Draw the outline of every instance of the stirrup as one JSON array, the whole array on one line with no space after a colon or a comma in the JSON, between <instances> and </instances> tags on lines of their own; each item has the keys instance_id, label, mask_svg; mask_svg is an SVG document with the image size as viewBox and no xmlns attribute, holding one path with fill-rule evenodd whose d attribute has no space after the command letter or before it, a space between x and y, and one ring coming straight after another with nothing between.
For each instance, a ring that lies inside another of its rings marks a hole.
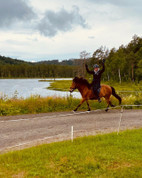
<instances>
[{"instance_id":1,"label":"stirrup","mask_svg":"<svg viewBox=\"0 0 142 178\"><path fill-rule=\"evenodd\" d=\"M101 103L101 99L99 98L98 97L98 102Z\"/></svg>"}]
</instances>

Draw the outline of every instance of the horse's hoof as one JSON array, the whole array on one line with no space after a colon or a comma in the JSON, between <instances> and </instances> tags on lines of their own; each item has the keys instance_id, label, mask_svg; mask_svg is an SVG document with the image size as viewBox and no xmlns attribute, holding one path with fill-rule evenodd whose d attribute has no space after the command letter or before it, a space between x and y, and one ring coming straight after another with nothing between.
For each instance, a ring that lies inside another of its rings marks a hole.
<instances>
[{"instance_id":1,"label":"horse's hoof","mask_svg":"<svg viewBox=\"0 0 142 178\"><path fill-rule=\"evenodd\" d=\"M73 110L74 114L77 110L75 110L77 109Z\"/></svg>"},{"instance_id":2,"label":"horse's hoof","mask_svg":"<svg viewBox=\"0 0 142 178\"><path fill-rule=\"evenodd\" d=\"M105 110L107 113L109 109L107 109Z\"/></svg>"},{"instance_id":3,"label":"horse's hoof","mask_svg":"<svg viewBox=\"0 0 142 178\"><path fill-rule=\"evenodd\" d=\"M115 105L111 105L111 107L115 107Z\"/></svg>"}]
</instances>

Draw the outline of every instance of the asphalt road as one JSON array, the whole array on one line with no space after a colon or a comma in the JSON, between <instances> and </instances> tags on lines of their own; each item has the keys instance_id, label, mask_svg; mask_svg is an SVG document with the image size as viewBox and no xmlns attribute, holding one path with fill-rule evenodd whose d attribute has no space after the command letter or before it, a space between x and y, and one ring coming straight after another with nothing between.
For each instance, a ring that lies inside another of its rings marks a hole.
<instances>
[{"instance_id":1,"label":"asphalt road","mask_svg":"<svg viewBox=\"0 0 142 178\"><path fill-rule=\"evenodd\" d=\"M100 133L106 133L116 131L117 133L119 125L121 116L120 110L111 110L108 112L98 110L93 112L88 113L84 112L77 112L75 115L73 112L53 113L48 113L32 115L10 116L4 117L0 117L0 152L3 152L11 150L15 150L24 148L36 145L43 143L47 143L64 140L70 139L71 135L71 126L73 126L74 132L74 137L89 135L94 135ZM142 110L124 110L120 126L120 130L136 128L142 128Z\"/></svg>"}]
</instances>

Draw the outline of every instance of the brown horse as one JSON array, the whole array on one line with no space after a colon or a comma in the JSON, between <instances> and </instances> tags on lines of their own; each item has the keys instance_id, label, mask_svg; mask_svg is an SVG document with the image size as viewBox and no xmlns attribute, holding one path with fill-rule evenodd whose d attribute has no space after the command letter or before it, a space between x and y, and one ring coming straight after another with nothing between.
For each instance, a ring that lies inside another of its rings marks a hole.
<instances>
[{"instance_id":1,"label":"brown horse","mask_svg":"<svg viewBox=\"0 0 142 178\"><path fill-rule=\"evenodd\" d=\"M88 111L90 111L91 110L89 105L88 100L93 100L97 99L97 98L94 93L92 89L92 85L88 83L88 81L86 79L82 78L75 77L72 82L72 84L70 88L70 92L72 92L76 89L78 89L82 96L82 99L80 103L74 111L78 111L77 110L82 104L83 102L84 104L85 100L88 106ZM105 111L108 111L109 105L112 107L114 107L114 104L113 106L110 100L110 96L112 95L118 99L119 100L119 104L121 104L121 97L117 95L114 88L109 86L110 85L103 85L105 84L101 85L100 94L99 93L100 98L104 97L108 105Z\"/></svg>"}]
</instances>

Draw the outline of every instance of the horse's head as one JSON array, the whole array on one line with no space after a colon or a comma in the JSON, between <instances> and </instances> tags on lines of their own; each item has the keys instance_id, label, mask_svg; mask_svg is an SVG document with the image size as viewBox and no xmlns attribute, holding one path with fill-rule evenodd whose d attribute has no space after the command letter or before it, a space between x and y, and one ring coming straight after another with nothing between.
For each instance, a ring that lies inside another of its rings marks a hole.
<instances>
[{"instance_id":1,"label":"horse's head","mask_svg":"<svg viewBox=\"0 0 142 178\"><path fill-rule=\"evenodd\" d=\"M75 77L72 82L72 84L70 88L70 92L72 92L76 89L78 89L80 91L86 87L90 89L90 85L91 86L86 79L85 79L81 77L82 78L76 77Z\"/></svg>"},{"instance_id":2,"label":"horse's head","mask_svg":"<svg viewBox=\"0 0 142 178\"><path fill-rule=\"evenodd\" d=\"M72 84L69 91L72 92L76 89L77 89L77 82L79 78L77 77L75 77L72 82Z\"/></svg>"}]
</instances>

